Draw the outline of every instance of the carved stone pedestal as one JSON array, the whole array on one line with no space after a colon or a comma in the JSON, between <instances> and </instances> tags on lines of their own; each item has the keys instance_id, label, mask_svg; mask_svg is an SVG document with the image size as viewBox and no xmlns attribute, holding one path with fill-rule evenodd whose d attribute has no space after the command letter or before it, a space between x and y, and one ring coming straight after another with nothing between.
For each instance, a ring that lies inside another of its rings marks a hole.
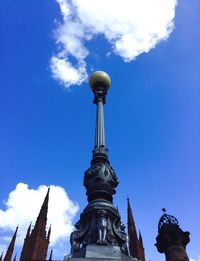
<instances>
[{"instance_id":1,"label":"carved stone pedestal","mask_svg":"<svg viewBox=\"0 0 200 261\"><path fill-rule=\"evenodd\" d=\"M97 255L102 258L107 257L120 259L122 254L129 256L129 248L128 243L127 236L125 232L125 226L121 222L120 216L117 209L113 205L111 202L101 199L90 202L81 215L79 220L76 225L76 229L71 235L71 257L77 257L92 258L91 254L92 255ZM101 251L100 253L97 251Z\"/></svg>"},{"instance_id":2,"label":"carved stone pedestal","mask_svg":"<svg viewBox=\"0 0 200 261\"><path fill-rule=\"evenodd\" d=\"M123 254L121 251L120 247L116 246L104 246L92 245L88 245L87 247L78 253L76 257L66 256L64 259L64 261L114 261L112 260L121 261L139 261L139 260L128 256Z\"/></svg>"}]
</instances>

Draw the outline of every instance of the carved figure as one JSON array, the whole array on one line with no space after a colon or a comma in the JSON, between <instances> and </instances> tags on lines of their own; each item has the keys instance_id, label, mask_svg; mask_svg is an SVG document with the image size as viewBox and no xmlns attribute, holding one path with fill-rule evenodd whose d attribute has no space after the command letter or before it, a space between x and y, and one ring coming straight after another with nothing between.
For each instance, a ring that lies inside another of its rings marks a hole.
<instances>
[{"instance_id":1,"label":"carved figure","mask_svg":"<svg viewBox=\"0 0 200 261\"><path fill-rule=\"evenodd\" d=\"M129 237L127 233L126 238L126 240L124 250L125 250L124 253L129 256L130 256L129 242Z\"/></svg>"},{"instance_id":2,"label":"carved figure","mask_svg":"<svg viewBox=\"0 0 200 261\"><path fill-rule=\"evenodd\" d=\"M129 243L129 237L130 236L126 235L125 230L125 225L119 220L117 221L115 221L113 225L114 225L114 230L117 235L120 239L121 242L120 246L121 244L121 249L123 253L129 256L130 256Z\"/></svg>"},{"instance_id":3,"label":"carved figure","mask_svg":"<svg viewBox=\"0 0 200 261\"><path fill-rule=\"evenodd\" d=\"M71 254L72 254L79 251L80 249L80 242L78 237L78 233L79 232L76 231L72 232L70 237L71 249Z\"/></svg>"},{"instance_id":4,"label":"carved figure","mask_svg":"<svg viewBox=\"0 0 200 261\"><path fill-rule=\"evenodd\" d=\"M81 230L80 221L79 221L75 224L75 228L78 230L73 231L70 236L71 252L71 254L78 252L80 250L80 246L82 241L82 238L84 234L84 232L85 231Z\"/></svg>"},{"instance_id":5,"label":"carved figure","mask_svg":"<svg viewBox=\"0 0 200 261\"><path fill-rule=\"evenodd\" d=\"M119 219L115 219L113 223L113 230L119 241L124 242L122 243L126 242L127 239L126 238L125 227Z\"/></svg>"},{"instance_id":6,"label":"carved figure","mask_svg":"<svg viewBox=\"0 0 200 261\"><path fill-rule=\"evenodd\" d=\"M98 234L98 238L97 243L100 244L107 244L106 238L107 232L107 211L103 210L99 210L97 213L97 224Z\"/></svg>"},{"instance_id":7,"label":"carved figure","mask_svg":"<svg viewBox=\"0 0 200 261\"><path fill-rule=\"evenodd\" d=\"M126 240L121 246L121 251L128 256L130 256L129 243L129 238L127 234L126 239Z\"/></svg>"}]
</instances>

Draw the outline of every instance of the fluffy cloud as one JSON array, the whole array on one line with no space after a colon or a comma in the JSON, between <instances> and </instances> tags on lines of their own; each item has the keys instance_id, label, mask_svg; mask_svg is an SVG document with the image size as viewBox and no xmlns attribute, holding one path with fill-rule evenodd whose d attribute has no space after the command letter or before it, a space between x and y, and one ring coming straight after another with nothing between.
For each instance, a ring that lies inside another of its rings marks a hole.
<instances>
[{"instance_id":1,"label":"fluffy cloud","mask_svg":"<svg viewBox=\"0 0 200 261\"><path fill-rule=\"evenodd\" d=\"M39 212L45 196L47 192L47 186L43 185L36 189L29 189L27 184L19 183L13 191L9 194L8 198L5 202L6 210L0 210L0 251L5 250L5 245L7 245L10 240L10 237L7 237L7 232L14 231L17 225L19 225L18 236L17 235L16 245L22 246L27 229L31 221L34 223L35 222ZM60 247L66 238L68 238L73 228L72 221L79 208L77 204L70 199L66 191L62 187L50 185L50 190L49 200L48 219L48 226L52 223L51 246L55 246L56 251L56 247Z\"/></svg>"},{"instance_id":2,"label":"fluffy cloud","mask_svg":"<svg viewBox=\"0 0 200 261\"><path fill-rule=\"evenodd\" d=\"M107 40L110 45L110 50L109 54L112 52L121 57L125 62L129 62L135 59L140 54L149 52L149 50L155 47L160 41L168 38L174 27L173 19L174 19L177 0L118 0L120 1L112 0L107 1L103 0L99 1L95 0L56 0L59 4L63 19L62 23L57 25L57 29L55 32L55 37L58 48L58 53L51 58L51 66L53 77L66 87L73 85L80 85L87 77L87 67L85 59L90 53L89 49L86 46L87 42L91 40L98 35L102 36Z\"/></svg>"}]
</instances>

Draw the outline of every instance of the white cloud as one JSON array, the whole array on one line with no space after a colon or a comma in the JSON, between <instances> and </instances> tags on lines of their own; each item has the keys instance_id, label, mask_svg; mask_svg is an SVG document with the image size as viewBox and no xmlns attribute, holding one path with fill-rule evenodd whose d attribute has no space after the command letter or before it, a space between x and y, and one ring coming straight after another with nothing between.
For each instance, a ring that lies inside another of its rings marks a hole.
<instances>
[{"instance_id":1,"label":"white cloud","mask_svg":"<svg viewBox=\"0 0 200 261\"><path fill-rule=\"evenodd\" d=\"M63 19L62 23L57 25L57 29L55 32L55 37L58 48L58 53L51 58L51 67L54 78L58 80L66 87L73 85L80 85L87 77L86 65L85 58L91 53L86 47L87 42L91 40L98 35L102 36L107 40L110 45L110 50L109 54L112 52L122 57L125 62L129 62L133 60L140 54L149 52L149 50L155 47L160 41L168 38L174 27L173 20L175 16L175 9L177 0L114 0L83 0L56 0L59 4ZM69 62L72 57L74 62Z\"/></svg>"},{"instance_id":2,"label":"white cloud","mask_svg":"<svg viewBox=\"0 0 200 261\"><path fill-rule=\"evenodd\" d=\"M197 259L190 258L190 261L200 261L200 254Z\"/></svg>"},{"instance_id":3,"label":"white cloud","mask_svg":"<svg viewBox=\"0 0 200 261\"><path fill-rule=\"evenodd\" d=\"M4 256L7 250L7 247L9 247L5 244L0 244L0 257L3 251L4 254Z\"/></svg>"},{"instance_id":4,"label":"white cloud","mask_svg":"<svg viewBox=\"0 0 200 261\"><path fill-rule=\"evenodd\" d=\"M47 186L43 185L38 187L38 189L29 189L27 184L19 183L13 191L9 194L8 198L5 202L6 210L0 210L0 251L5 250L5 244L7 247L10 240L7 236L7 232L14 231L17 225L19 225L18 236L17 235L16 245L22 246L27 229L31 221L32 221L33 226L35 222L38 215L45 196L47 192ZM77 203L73 202L69 197L66 191L62 187L58 186L51 185L50 188L49 202L48 217L48 221L47 225L52 224L52 232L50 240L51 242L51 246L55 246L55 253L57 248L63 245L62 244L69 236L73 228L72 221L79 208Z\"/></svg>"},{"instance_id":5,"label":"white cloud","mask_svg":"<svg viewBox=\"0 0 200 261\"><path fill-rule=\"evenodd\" d=\"M54 74L53 74L55 79L57 80L66 87L68 87L71 85L79 85L87 78L86 65L84 61L80 61L77 67L74 67L65 56L61 56L59 57L53 56L51 59L51 67Z\"/></svg>"}]
</instances>

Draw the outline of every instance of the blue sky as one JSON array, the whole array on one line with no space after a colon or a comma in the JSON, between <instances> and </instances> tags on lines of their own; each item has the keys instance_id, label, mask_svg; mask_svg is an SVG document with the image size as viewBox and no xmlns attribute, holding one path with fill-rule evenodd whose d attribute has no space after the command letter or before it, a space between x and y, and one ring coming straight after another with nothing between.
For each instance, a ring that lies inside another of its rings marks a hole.
<instances>
[{"instance_id":1,"label":"blue sky","mask_svg":"<svg viewBox=\"0 0 200 261\"><path fill-rule=\"evenodd\" d=\"M105 109L106 139L111 163L115 170L120 181L115 198L115 203L119 208L124 223L126 223L126 197L130 197L137 228L141 230L143 236L147 260L159 261L164 260L164 256L158 253L154 245L157 232L157 225L163 207L178 218L182 229L191 231L191 241L187 248L189 256L196 260L199 254L200 214L199 202L200 194L200 135L200 123L199 119L200 109L200 18L199 14L200 4L198 0L181 0L176 7L175 28L167 40L162 41L147 53L140 54L133 62L125 63L120 56L112 54L109 57L105 54L111 50L110 44L100 35L87 43L87 47L93 55L86 57L89 75L91 68L108 72L112 80L112 85L108 94ZM54 20L62 21L59 5L54 1L13 1L8 0L0 2L0 24L1 38L0 47L1 51L0 72L1 85L0 90L0 171L1 175L0 190L0 209L6 210L5 202L18 183L24 183L36 190L41 185L53 185L63 187L73 202L77 202L81 211L86 205L86 198L83 184L83 175L90 162L94 139L95 107L92 103L93 98L87 82L67 89L52 77L50 60L57 50L53 33L57 25ZM13 233L1 227L0 232L7 236ZM73 220L74 224L79 219L79 212ZM65 254L69 252L69 243L65 247Z\"/></svg>"}]
</instances>

